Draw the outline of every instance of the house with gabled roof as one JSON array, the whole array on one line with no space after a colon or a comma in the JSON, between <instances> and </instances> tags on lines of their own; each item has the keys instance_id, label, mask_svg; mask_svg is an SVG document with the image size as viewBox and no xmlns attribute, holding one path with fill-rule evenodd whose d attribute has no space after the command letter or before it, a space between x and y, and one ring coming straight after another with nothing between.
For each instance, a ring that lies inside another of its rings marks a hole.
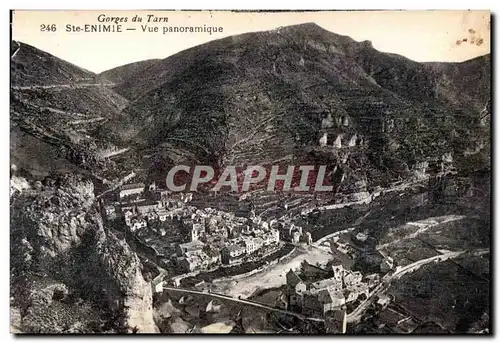
<instances>
[{"instance_id":1,"label":"house with gabled roof","mask_svg":"<svg viewBox=\"0 0 500 343\"><path fill-rule=\"evenodd\" d=\"M145 188L145 184L143 183L135 183L131 184L127 184L120 187L119 197L122 199L128 196L134 195L138 195L143 193Z\"/></svg>"},{"instance_id":2,"label":"house with gabled roof","mask_svg":"<svg viewBox=\"0 0 500 343\"><path fill-rule=\"evenodd\" d=\"M321 270L324 272L328 272L330 277L323 279L309 280L305 274L303 280L300 273L291 269L286 275L286 288L287 302L291 310L300 311L300 312L313 317L324 317L327 313L341 309L348 303L355 301L363 294L366 298L369 293L369 286L361 281L362 277L361 273L347 270L341 265L334 265L329 273L327 270Z\"/></svg>"}]
</instances>

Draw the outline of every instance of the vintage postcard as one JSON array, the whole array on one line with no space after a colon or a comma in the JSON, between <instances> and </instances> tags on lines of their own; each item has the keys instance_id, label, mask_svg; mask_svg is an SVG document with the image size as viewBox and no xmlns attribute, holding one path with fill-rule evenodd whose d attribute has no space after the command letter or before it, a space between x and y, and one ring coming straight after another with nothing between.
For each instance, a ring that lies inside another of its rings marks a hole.
<instances>
[{"instance_id":1,"label":"vintage postcard","mask_svg":"<svg viewBox=\"0 0 500 343\"><path fill-rule=\"evenodd\" d=\"M12 10L11 15L10 84L10 329L15 334L90 334L94 333L355 335L364 334L491 334L491 98L490 11L110 11Z\"/></svg>"}]
</instances>

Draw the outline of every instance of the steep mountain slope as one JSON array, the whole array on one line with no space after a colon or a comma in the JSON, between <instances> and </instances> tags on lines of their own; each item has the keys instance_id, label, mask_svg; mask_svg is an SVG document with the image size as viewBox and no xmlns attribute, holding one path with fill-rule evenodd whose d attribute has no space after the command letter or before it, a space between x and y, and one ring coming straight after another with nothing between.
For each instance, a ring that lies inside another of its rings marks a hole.
<instances>
[{"instance_id":1,"label":"steep mountain slope","mask_svg":"<svg viewBox=\"0 0 500 343\"><path fill-rule=\"evenodd\" d=\"M131 82L136 79L140 78L140 74L144 72L159 61L159 59L152 59L131 63L108 70L105 71L99 74L100 76L117 84L130 81Z\"/></svg>"},{"instance_id":2,"label":"steep mountain slope","mask_svg":"<svg viewBox=\"0 0 500 343\"><path fill-rule=\"evenodd\" d=\"M26 170L37 170L42 174L56 170L60 167L65 171L68 164L85 168L93 172L102 167L102 155L120 148L121 139L102 126L107 120L120 118L122 109L128 101L109 88L113 85L102 80L96 75L24 43L12 42L13 50L11 60L11 101L10 105L11 119L11 135L13 139L11 146L12 163ZM42 154L33 154L39 147L46 155L54 157L52 161L46 160Z\"/></svg>"},{"instance_id":3,"label":"steep mountain slope","mask_svg":"<svg viewBox=\"0 0 500 343\"><path fill-rule=\"evenodd\" d=\"M421 169L421 162L433 162L437 168L444 159L459 157L488 143L489 127L479 119L489 90L489 58L484 57L458 64L448 63L430 64L418 63L398 55L379 52L372 47L370 42L357 42L348 37L331 33L314 24L303 24L272 31L243 34L210 42L181 52L157 63L141 73L141 78L123 82L116 90L130 100L124 137L142 145L143 149L153 149L167 161L193 160L216 165L231 164L269 164L278 161L310 162L327 161L339 171L337 177L347 185L357 180L363 183L379 184L382 180L403 177L411 170ZM319 147L321 138L327 145Z\"/></svg>"},{"instance_id":4,"label":"steep mountain slope","mask_svg":"<svg viewBox=\"0 0 500 343\"><path fill-rule=\"evenodd\" d=\"M479 107L477 109L482 110L486 104L491 102L490 98L491 94L491 55L485 55L460 63L426 63L426 65L434 70L439 74L440 78L439 82L441 94L443 96L459 95L459 99L448 98L454 100L462 103L469 102Z\"/></svg>"},{"instance_id":5,"label":"steep mountain slope","mask_svg":"<svg viewBox=\"0 0 500 343\"><path fill-rule=\"evenodd\" d=\"M11 45L11 56L15 56L11 60L11 86L22 86L45 85L62 84L75 83L83 80L88 81L94 81L95 75L91 72L83 69L68 62L62 60L46 52L24 43L13 41Z\"/></svg>"}]
</instances>

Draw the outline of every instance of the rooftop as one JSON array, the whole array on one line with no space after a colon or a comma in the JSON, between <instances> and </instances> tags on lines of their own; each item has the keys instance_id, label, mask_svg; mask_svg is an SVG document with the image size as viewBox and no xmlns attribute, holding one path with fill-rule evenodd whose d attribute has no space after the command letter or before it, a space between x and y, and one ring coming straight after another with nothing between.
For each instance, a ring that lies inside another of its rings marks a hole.
<instances>
[{"instance_id":1,"label":"rooftop","mask_svg":"<svg viewBox=\"0 0 500 343\"><path fill-rule=\"evenodd\" d=\"M236 251L239 251L243 249L242 247L236 244L232 244L226 247L230 252Z\"/></svg>"},{"instance_id":2,"label":"rooftop","mask_svg":"<svg viewBox=\"0 0 500 343\"><path fill-rule=\"evenodd\" d=\"M367 286L369 285L363 283L359 284L347 287L346 290L350 291L351 292L364 291L369 287Z\"/></svg>"},{"instance_id":3,"label":"rooftop","mask_svg":"<svg viewBox=\"0 0 500 343\"><path fill-rule=\"evenodd\" d=\"M255 244L260 244L261 246L264 242L264 240L262 238L258 237L254 239Z\"/></svg>"},{"instance_id":4,"label":"rooftop","mask_svg":"<svg viewBox=\"0 0 500 343\"><path fill-rule=\"evenodd\" d=\"M145 185L144 183L135 183L131 184L127 184L120 187L121 192L123 190L139 189L144 189Z\"/></svg>"},{"instance_id":5,"label":"rooftop","mask_svg":"<svg viewBox=\"0 0 500 343\"><path fill-rule=\"evenodd\" d=\"M327 289L321 289L316 293L319 301L323 303L332 303L334 298L335 299L340 299L344 298L343 292L339 291L330 291Z\"/></svg>"},{"instance_id":6,"label":"rooftop","mask_svg":"<svg viewBox=\"0 0 500 343\"><path fill-rule=\"evenodd\" d=\"M321 289L337 284L337 282L335 278L328 278L330 279L326 279L315 282L311 284L311 286L317 289Z\"/></svg>"},{"instance_id":7,"label":"rooftop","mask_svg":"<svg viewBox=\"0 0 500 343\"><path fill-rule=\"evenodd\" d=\"M147 206L156 205L159 203L156 201L148 199L146 199L136 202L122 203L121 207L136 207L134 206L140 207Z\"/></svg>"},{"instance_id":8,"label":"rooftop","mask_svg":"<svg viewBox=\"0 0 500 343\"><path fill-rule=\"evenodd\" d=\"M204 245L205 244L199 241L192 241L194 242L183 243L178 245L184 250L189 251L191 251L201 249L202 249Z\"/></svg>"}]
</instances>

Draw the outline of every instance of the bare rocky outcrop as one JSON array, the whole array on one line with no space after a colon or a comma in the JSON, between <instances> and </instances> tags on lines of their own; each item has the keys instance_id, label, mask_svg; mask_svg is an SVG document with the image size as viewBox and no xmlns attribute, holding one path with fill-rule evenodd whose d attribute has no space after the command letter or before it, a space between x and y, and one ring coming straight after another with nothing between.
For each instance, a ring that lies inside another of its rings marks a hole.
<instances>
[{"instance_id":1,"label":"bare rocky outcrop","mask_svg":"<svg viewBox=\"0 0 500 343\"><path fill-rule=\"evenodd\" d=\"M28 182L25 178L16 176L11 177L10 188L10 194L11 196L15 194L17 192L19 193L26 189L27 189L31 188Z\"/></svg>"},{"instance_id":2,"label":"bare rocky outcrop","mask_svg":"<svg viewBox=\"0 0 500 343\"><path fill-rule=\"evenodd\" d=\"M118 307L124 310L125 324L129 331L134 330L141 333L154 333L159 331L153 319L152 300L152 293L151 284L145 281L141 272L141 263L138 257L130 248L124 239L120 239L112 233L108 232L107 234L100 234L95 249L101 263L106 272L110 277L116 289L116 293L124 296L123 298L111 295L110 301L114 304L119 303Z\"/></svg>"},{"instance_id":3,"label":"bare rocky outcrop","mask_svg":"<svg viewBox=\"0 0 500 343\"><path fill-rule=\"evenodd\" d=\"M94 200L92 182L77 176L65 176L54 180L47 179L41 184L12 196L11 258L12 295L14 299L14 307L21 307L21 331L26 332L58 333L63 332L133 332L159 332L153 320L151 285L143 278L141 262L125 241L112 232L106 231ZM101 324L107 328L99 327L98 316L102 316L102 322L106 322L106 316L119 318L113 323Z\"/></svg>"}]
</instances>

